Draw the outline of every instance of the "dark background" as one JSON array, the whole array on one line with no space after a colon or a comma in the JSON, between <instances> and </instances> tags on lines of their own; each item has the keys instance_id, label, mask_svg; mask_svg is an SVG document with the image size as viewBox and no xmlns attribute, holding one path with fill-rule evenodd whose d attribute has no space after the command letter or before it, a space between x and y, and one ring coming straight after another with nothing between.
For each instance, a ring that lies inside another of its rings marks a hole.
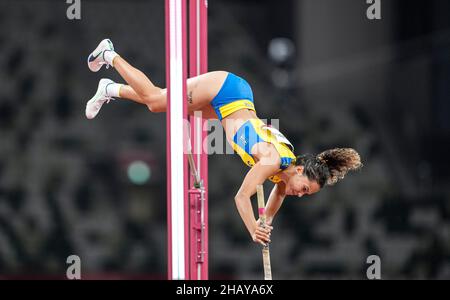
<instances>
[{"instance_id":1,"label":"dark background","mask_svg":"<svg viewBox=\"0 0 450 300\"><path fill-rule=\"evenodd\" d=\"M450 2L445 0L423 1L382 0L382 20L367 20L365 0L242 1L209 0L209 69L231 71L247 79L253 88L258 115L262 118L280 119L280 129L293 143L298 153L316 153L332 147L353 147L360 152L365 166L359 173L350 175L336 186L309 197L287 199L275 220L271 248L273 275L275 279L365 279L368 255L380 255L382 279L450 279L450 237L449 160L450 145ZM82 0L82 20L71 21L66 18L67 4L62 0L0 0L0 278L57 278L66 276L66 257L72 254L81 256L83 278L166 278L166 258L165 114L151 114L145 106L119 100L104 106L98 117L88 122L84 115L85 104L95 92L99 79L104 77L123 82L112 69L91 74L86 65L87 56L103 38L111 38L117 51L161 86L165 86L164 23L164 1L136 0L126 1ZM237 212L233 199L247 170L238 156L213 154L210 158L210 278L215 279L262 279L260 247L252 242ZM150 177L141 184L132 181L127 174L131 162L142 161L151 169ZM277 60L272 54L287 54ZM266 195L272 184L266 183Z\"/></svg>"}]
</instances>

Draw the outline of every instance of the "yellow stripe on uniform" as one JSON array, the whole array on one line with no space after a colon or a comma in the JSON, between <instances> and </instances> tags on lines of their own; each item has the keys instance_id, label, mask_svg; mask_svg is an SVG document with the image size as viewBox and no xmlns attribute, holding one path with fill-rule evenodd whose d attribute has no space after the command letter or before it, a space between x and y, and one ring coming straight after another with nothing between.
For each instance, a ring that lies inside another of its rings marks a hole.
<instances>
[{"instance_id":1,"label":"yellow stripe on uniform","mask_svg":"<svg viewBox=\"0 0 450 300\"><path fill-rule=\"evenodd\" d=\"M233 102L232 102L222 106L219 108L222 118L224 118L237 111L243 109L249 109L255 111L254 103L252 101L246 100L238 100Z\"/></svg>"},{"instance_id":2,"label":"yellow stripe on uniform","mask_svg":"<svg viewBox=\"0 0 450 300\"><path fill-rule=\"evenodd\" d=\"M255 162L254 158L250 155L243 149L240 146L233 142L231 142L231 145L234 151L240 156L242 160L247 166L252 167L255 163Z\"/></svg>"}]
</instances>

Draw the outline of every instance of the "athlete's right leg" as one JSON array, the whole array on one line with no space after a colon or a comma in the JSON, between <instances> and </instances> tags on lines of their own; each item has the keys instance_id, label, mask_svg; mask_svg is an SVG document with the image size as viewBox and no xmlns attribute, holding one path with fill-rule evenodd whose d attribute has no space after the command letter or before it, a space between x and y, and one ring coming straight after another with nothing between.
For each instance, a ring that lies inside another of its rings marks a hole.
<instances>
[{"instance_id":1,"label":"athlete's right leg","mask_svg":"<svg viewBox=\"0 0 450 300\"><path fill-rule=\"evenodd\" d=\"M151 112L157 113L166 111L166 104L167 100L165 96L166 90L161 88L161 93L162 93L161 97L152 97L152 101L148 101L148 99L144 99L129 85L121 85L118 97L123 99L130 100L146 105Z\"/></svg>"},{"instance_id":2,"label":"athlete's right leg","mask_svg":"<svg viewBox=\"0 0 450 300\"><path fill-rule=\"evenodd\" d=\"M150 107L147 101L143 100L139 95L132 87L128 85L120 84L116 83L109 79L104 78L99 82L97 91L93 97L87 102L86 109L86 117L89 119L93 119L99 112L103 105L103 104L108 103L116 98L131 100L138 103L146 105L153 112L165 112L166 103L165 99L161 99L161 101L152 103Z\"/></svg>"},{"instance_id":3,"label":"athlete's right leg","mask_svg":"<svg viewBox=\"0 0 450 300\"><path fill-rule=\"evenodd\" d=\"M132 100L136 102L144 104L153 112L162 112L166 110L167 96L167 90L159 87L155 86L145 74L130 64L115 52L112 42L106 39L102 41L89 57L88 64L91 71L96 72L104 65L112 65L129 85L111 84L106 89L107 97L118 97ZM189 113L199 110L207 110L210 116L213 114L209 104L219 91L228 73L223 71L216 71L203 74L193 78L188 79L187 83L188 101L188 107Z\"/></svg>"},{"instance_id":4,"label":"athlete's right leg","mask_svg":"<svg viewBox=\"0 0 450 300\"><path fill-rule=\"evenodd\" d=\"M89 56L88 61L89 69L94 72L98 72L103 65L116 67L116 69L129 85L118 84L108 79L104 79L100 81L96 94L88 102L86 108L86 116L91 119L97 115L103 104L115 98L119 98L131 100L145 105L153 112L160 112L165 111L166 101L166 91L156 86L150 81L148 77L139 70L133 67L116 53L112 42L108 39L104 39Z\"/></svg>"},{"instance_id":5,"label":"athlete's right leg","mask_svg":"<svg viewBox=\"0 0 450 300\"><path fill-rule=\"evenodd\" d=\"M112 42L108 39L104 39L99 44L95 50L89 55L88 64L89 69L94 72L98 72L103 65L114 67L131 88L127 88L119 84L113 87L108 87L113 91L118 91L113 95L107 95L114 97L119 97L118 92L120 90L124 89L125 98L147 105L151 111L153 104L164 100L165 94L162 89L154 85L144 73L132 66L121 57L118 54L115 50Z\"/></svg>"}]
</instances>

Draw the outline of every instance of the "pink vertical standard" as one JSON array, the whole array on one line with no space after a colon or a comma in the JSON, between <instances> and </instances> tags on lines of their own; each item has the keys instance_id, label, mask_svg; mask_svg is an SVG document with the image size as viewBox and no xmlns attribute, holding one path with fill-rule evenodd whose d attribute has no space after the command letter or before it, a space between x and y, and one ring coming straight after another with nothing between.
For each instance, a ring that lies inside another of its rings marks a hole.
<instances>
[{"instance_id":1,"label":"pink vertical standard","mask_svg":"<svg viewBox=\"0 0 450 300\"><path fill-rule=\"evenodd\" d=\"M208 159L207 150L202 147L207 137L206 124L207 120L203 119L201 115L195 114L190 117L191 133L193 154L196 168L201 180L200 185L194 186L195 181L193 176L190 177L190 261L190 279L197 280L204 280L208 279ZM194 77L207 72L208 68L207 63L208 59L207 46L207 0L189 0L189 76Z\"/></svg>"},{"instance_id":2,"label":"pink vertical standard","mask_svg":"<svg viewBox=\"0 0 450 300\"><path fill-rule=\"evenodd\" d=\"M186 0L166 0L165 4L166 24L166 78L168 95L167 104L167 152L167 195L168 239L168 279L187 279L189 275L189 236L188 232L189 226L189 209L187 156L184 150L187 138L184 127L187 116L186 82L187 78L187 59Z\"/></svg>"},{"instance_id":3,"label":"pink vertical standard","mask_svg":"<svg viewBox=\"0 0 450 300\"><path fill-rule=\"evenodd\" d=\"M189 131L184 127L187 116L187 91L186 87L187 73L187 5L186 0L166 0L166 78L168 95L167 114L167 210L168 224L168 279L208 279L208 199L207 195L208 181L207 149L203 149L203 142L207 136L205 121L201 116L190 116L191 131L189 140ZM196 76L207 72L207 0L189 0L189 76ZM192 167L200 177L199 182L188 176L187 149L191 148L185 143L191 143L192 149L192 156L194 163Z\"/></svg>"}]
</instances>

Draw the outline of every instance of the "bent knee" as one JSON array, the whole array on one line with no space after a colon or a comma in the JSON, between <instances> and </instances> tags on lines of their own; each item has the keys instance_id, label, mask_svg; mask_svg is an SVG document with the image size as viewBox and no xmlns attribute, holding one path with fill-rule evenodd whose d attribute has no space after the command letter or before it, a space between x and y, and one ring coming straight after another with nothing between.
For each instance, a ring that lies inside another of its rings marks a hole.
<instances>
[{"instance_id":1,"label":"bent knee","mask_svg":"<svg viewBox=\"0 0 450 300\"><path fill-rule=\"evenodd\" d=\"M164 112L164 110L158 103L152 102L154 103L146 103L147 108L151 111L151 112L156 113Z\"/></svg>"},{"instance_id":2,"label":"bent knee","mask_svg":"<svg viewBox=\"0 0 450 300\"><path fill-rule=\"evenodd\" d=\"M156 113L165 111L165 104L164 99L161 99L161 97L151 96L145 96L141 98L145 101L144 102L150 111Z\"/></svg>"}]
</instances>

